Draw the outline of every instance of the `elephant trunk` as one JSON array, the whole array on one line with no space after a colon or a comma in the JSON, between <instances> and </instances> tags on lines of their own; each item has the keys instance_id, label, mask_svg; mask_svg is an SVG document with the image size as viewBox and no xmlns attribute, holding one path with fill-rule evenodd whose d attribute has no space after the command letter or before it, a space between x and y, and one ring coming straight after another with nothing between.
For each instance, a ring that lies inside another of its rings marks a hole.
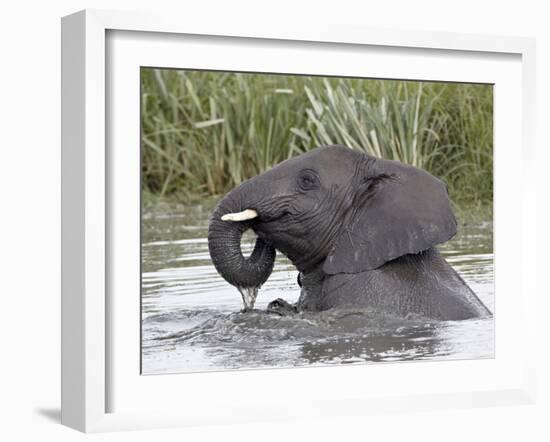
<instances>
[{"instance_id":1,"label":"elephant trunk","mask_svg":"<svg viewBox=\"0 0 550 442\"><path fill-rule=\"evenodd\" d=\"M253 226L256 221L252 219L241 220L242 216L236 217L230 215L244 210L236 197L234 190L221 201L211 217L208 234L208 242L209 250L214 266L221 276L229 283L235 286L241 293L246 310L253 308L258 288L267 280L273 269L276 254L275 249L261 238L257 238L252 254L247 259L243 255L241 249L241 239L244 232Z\"/></svg>"}]
</instances>

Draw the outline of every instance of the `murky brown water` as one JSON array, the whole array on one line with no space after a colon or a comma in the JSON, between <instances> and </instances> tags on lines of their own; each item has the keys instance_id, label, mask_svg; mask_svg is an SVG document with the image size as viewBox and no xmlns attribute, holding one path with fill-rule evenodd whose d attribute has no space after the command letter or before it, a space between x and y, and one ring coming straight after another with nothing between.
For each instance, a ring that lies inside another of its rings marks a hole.
<instances>
[{"instance_id":1,"label":"murky brown water","mask_svg":"<svg viewBox=\"0 0 550 442\"><path fill-rule=\"evenodd\" d=\"M210 261L206 237L210 208L198 206L187 208L158 205L144 212L142 226L142 373L149 374L244 368L277 367L429 359L465 359L494 357L494 322L492 318L461 321L431 322L377 316L364 312L329 312L291 317L281 317L260 312L241 314L242 301L239 293L219 276ZM461 227L457 236L440 248L446 258L467 282L490 310L494 312L492 222L479 222ZM297 272L284 256L278 255L274 272L260 291L256 305L258 310L264 309L271 300L280 297L292 303L299 297L299 288L296 283ZM244 253L252 251L253 239L250 235L243 244Z\"/></svg>"}]
</instances>

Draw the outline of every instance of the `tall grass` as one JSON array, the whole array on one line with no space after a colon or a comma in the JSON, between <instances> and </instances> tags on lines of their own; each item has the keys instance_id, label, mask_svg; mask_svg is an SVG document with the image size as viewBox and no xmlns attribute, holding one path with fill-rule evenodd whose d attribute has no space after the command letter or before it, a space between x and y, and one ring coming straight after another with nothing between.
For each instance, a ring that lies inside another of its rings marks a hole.
<instances>
[{"instance_id":1,"label":"tall grass","mask_svg":"<svg viewBox=\"0 0 550 442\"><path fill-rule=\"evenodd\" d=\"M368 97L367 91L355 87L348 81L341 81L334 88L326 79L321 86L316 85L311 89L306 86L305 90L312 107L307 109L306 131L293 131L306 142L305 149L312 142L317 145L324 144L343 143L355 149L380 157L396 160L419 167L427 167L437 147L441 125L440 119L433 117L433 106L436 96L423 96L424 83L388 82L378 82L379 93L377 98Z\"/></svg>"},{"instance_id":2,"label":"tall grass","mask_svg":"<svg viewBox=\"0 0 550 442\"><path fill-rule=\"evenodd\" d=\"M262 172L285 159L323 144L342 144L381 157L394 159L426 169L448 182L451 195L455 200L482 203L492 200L492 90L491 86L456 84L286 76L149 69L142 69L142 188L147 192L164 196L172 195L184 201L194 200L205 196L223 194L246 179Z\"/></svg>"}]
</instances>

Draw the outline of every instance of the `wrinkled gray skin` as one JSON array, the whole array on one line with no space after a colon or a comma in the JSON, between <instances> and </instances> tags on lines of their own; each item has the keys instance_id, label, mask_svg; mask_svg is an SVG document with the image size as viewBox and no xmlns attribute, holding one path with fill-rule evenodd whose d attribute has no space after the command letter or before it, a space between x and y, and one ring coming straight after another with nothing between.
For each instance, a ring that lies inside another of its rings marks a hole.
<instances>
[{"instance_id":1,"label":"wrinkled gray skin","mask_svg":"<svg viewBox=\"0 0 550 442\"><path fill-rule=\"evenodd\" d=\"M325 146L285 161L266 172L241 184L222 199L212 215L209 230L209 249L214 264L221 275L241 291L256 290L266 281L272 271L276 249L286 255L300 272L298 282L301 286L301 295L295 306L281 299L272 302L267 310L284 314L300 311L319 311L342 308L370 308L381 312L405 316L412 314L443 320L457 320L486 316L492 314L434 247L456 235L456 224L444 183L421 169L359 153L343 146ZM254 251L248 260L242 256L240 246L241 235L251 227L258 237ZM221 221L222 215L239 212L251 208L259 214L255 219L244 221Z\"/></svg>"}]
</instances>

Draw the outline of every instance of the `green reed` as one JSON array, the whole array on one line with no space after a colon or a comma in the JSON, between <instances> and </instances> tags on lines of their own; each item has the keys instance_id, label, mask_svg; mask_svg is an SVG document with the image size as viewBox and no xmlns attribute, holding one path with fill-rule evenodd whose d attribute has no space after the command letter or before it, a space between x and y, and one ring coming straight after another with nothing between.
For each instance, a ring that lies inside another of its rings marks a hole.
<instances>
[{"instance_id":1,"label":"green reed","mask_svg":"<svg viewBox=\"0 0 550 442\"><path fill-rule=\"evenodd\" d=\"M452 198L458 201L484 203L492 200L492 90L490 86L456 84L249 74L142 69L142 188L149 194L175 197L183 201L197 200L206 196L223 194L243 181L264 171L283 160L323 144L342 144L381 157L398 160L426 169L447 181Z\"/></svg>"}]
</instances>

